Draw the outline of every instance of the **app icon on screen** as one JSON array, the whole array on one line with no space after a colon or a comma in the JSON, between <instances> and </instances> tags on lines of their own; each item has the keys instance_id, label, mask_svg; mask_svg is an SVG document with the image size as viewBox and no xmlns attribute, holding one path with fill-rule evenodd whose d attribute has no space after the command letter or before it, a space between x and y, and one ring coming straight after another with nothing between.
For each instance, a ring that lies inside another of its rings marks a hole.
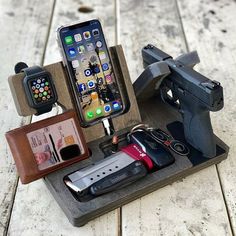
<instances>
[{"instance_id":1,"label":"app icon on screen","mask_svg":"<svg viewBox=\"0 0 236 236\"><path fill-rule=\"evenodd\" d=\"M87 117L91 119L92 118L94 117L94 113L92 111L88 111L87 113Z\"/></svg>"},{"instance_id":2,"label":"app icon on screen","mask_svg":"<svg viewBox=\"0 0 236 236\"><path fill-rule=\"evenodd\" d=\"M97 56L93 55L90 57L91 64L92 63L97 63L98 59Z\"/></svg>"},{"instance_id":3,"label":"app icon on screen","mask_svg":"<svg viewBox=\"0 0 236 236\"><path fill-rule=\"evenodd\" d=\"M92 100L97 100L98 98L98 93L96 92L92 92L90 95Z\"/></svg>"},{"instance_id":4,"label":"app icon on screen","mask_svg":"<svg viewBox=\"0 0 236 236\"><path fill-rule=\"evenodd\" d=\"M94 29L93 31L92 29L92 33L94 37L99 36L99 30L98 29Z\"/></svg>"},{"instance_id":5,"label":"app icon on screen","mask_svg":"<svg viewBox=\"0 0 236 236\"><path fill-rule=\"evenodd\" d=\"M88 43L86 46L88 51L90 51L94 50L94 48L93 43Z\"/></svg>"},{"instance_id":6,"label":"app icon on screen","mask_svg":"<svg viewBox=\"0 0 236 236\"><path fill-rule=\"evenodd\" d=\"M74 48L70 48L68 51L68 52L70 56L70 57L74 57L76 54L76 52Z\"/></svg>"},{"instance_id":7,"label":"app icon on screen","mask_svg":"<svg viewBox=\"0 0 236 236\"><path fill-rule=\"evenodd\" d=\"M106 58L106 55L104 51L100 51L99 53L99 57L102 61L103 60Z\"/></svg>"},{"instance_id":8,"label":"app icon on screen","mask_svg":"<svg viewBox=\"0 0 236 236\"><path fill-rule=\"evenodd\" d=\"M86 85L83 83L82 83L78 85L79 92L82 92L86 90Z\"/></svg>"},{"instance_id":9,"label":"app icon on screen","mask_svg":"<svg viewBox=\"0 0 236 236\"><path fill-rule=\"evenodd\" d=\"M97 82L99 85L103 84L103 78L101 77L97 79Z\"/></svg>"},{"instance_id":10,"label":"app icon on screen","mask_svg":"<svg viewBox=\"0 0 236 236\"><path fill-rule=\"evenodd\" d=\"M82 38L81 34L75 34L74 36L75 42L79 42L83 39Z\"/></svg>"},{"instance_id":11,"label":"app icon on screen","mask_svg":"<svg viewBox=\"0 0 236 236\"><path fill-rule=\"evenodd\" d=\"M73 60L72 63L72 67L75 68L79 67L79 61L77 60Z\"/></svg>"},{"instance_id":12,"label":"app icon on screen","mask_svg":"<svg viewBox=\"0 0 236 236\"><path fill-rule=\"evenodd\" d=\"M106 81L108 84L111 83L112 83L112 79L111 75L106 75L105 77Z\"/></svg>"},{"instance_id":13,"label":"app icon on screen","mask_svg":"<svg viewBox=\"0 0 236 236\"><path fill-rule=\"evenodd\" d=\"M69 45L73 43L73 41L72 36L66 36L68 37L64 37L66 38L64 39L66 44Z\"/></svg>"},{"instance_id":14,"label":"app icon on screen","mask_svg":"<svg viewBox=\"0 0 236 236\"><path fill-rule=\"evenodd\" d=\"M104 107L104 111L107 113L111 111L111 106L109 105L105 105Z\"/></svg>"},{"instance_id":15,"label":"app icon on screen","mask_svg":"<svg viewBox=\"0 0 236 236\"><path fill-rule=\"evenodd\" d=\"M88 69L84 70L84 73L86 77L93 75L92 74L92 73L91 69Z\"/></svg>"},{"instance_id":16,"label":"app icon on screen","mask_svg":"<svg viewBox=\"0 0 236 236\"><path fill-rule=\"evenodd\" d=\"M85 47L82 45L81 44L78 48L78 52L81 54L85 52Z\"/></svg>"},{"instance_id":17,"label":"app icon on screen","mask_svg":"<svg viewBox=\"0 0 236 236\"><path fill-rule=\"evenodd\" d=\"M97 115L101 115L102 113L102 109L100 107L96 109L96 113Z\"/></svg>"},{"instance_id":18,"label":"app icon on screen","mask_svg":"<svg viewBox=\"0 0 236 236\"><path fill-rule=\"evenodd\" d=\"M96 47L101 48L103 44L102 43L100 40L96 42Z\"/></svg>"},{"instance_id":19,"label":"app icon on screen","mask_svg":"<svg viewBox=\"0 0 236 236\"><path fill-rule=\"evenodd\" d=\"M88 86L90 89L95 87L95 84L93 80L91 80L87 82Z\"/></svg>"},{"instance_id":20,"label":"app icon on screen","mask_svg":"<svg viewBox=\"0 0 236 236\"><path fill-rule=\"evenodd\" d=\"M81 63L84 64L88 64L88 60L85 56L81 56Z\"/></svg>"},{"instance_id":21,"label":"app icon on screen","mask_svg":"<svg viewBox=\"0 0 236 236\"><path fill-rule=\"evenodd\" d=\"M97 64L93 69L94 73L96 73L96 74L100 72L99 66Z\"/></svg>"},{"instance_id":22,"label":"app icon on screen","mask_svg":"<svg viewBox=\"0 0 236 236\"><path fill-rule=\"evenodd\" d=\"M104 63L103 65L102 63L102 67L103 71L105 71L109 69L108 63Z\"/></svg>"},{"instance_id":23,"label":"app icon on screen","mask_svg":"<svg viewBox=\"0 0 236 236\"><path fill-rule=\"evenodd\" d=\"M91 35L89 31L85 31L84 33L83 31L83 35L84 39L88 39L91 38Z\"/></svg>"},{"instance_id":24,"label":"app icon on screen","mask_svg":"<svg viewBox=\"0 0 236 236\"><path fill-rule=\"evenodd\" d=\"M119 103L115 101L115 102L112 103L112 106L114 110L119 110L120 108L120 104Z\"/></svg>"}]
</instances>

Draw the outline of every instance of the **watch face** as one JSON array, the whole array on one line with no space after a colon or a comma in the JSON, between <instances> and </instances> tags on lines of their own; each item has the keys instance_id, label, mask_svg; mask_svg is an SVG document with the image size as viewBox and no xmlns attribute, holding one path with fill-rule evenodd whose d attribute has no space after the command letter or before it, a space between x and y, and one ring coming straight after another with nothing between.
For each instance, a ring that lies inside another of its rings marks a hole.
<instances>
[{"instance_id":1,"label":"watch face","mask_svg":"<svg viewBox=\"0 0 236 236\"><path fill-rule=\"evenodd\" d=\"M54 98L55 99L52 87L52 85L50 80L51 79L46 76L39 76L41 77L34 78L29 80L28 83L29 88L32 95L32 98L34 102L34 104L38 105L51 102L54 102Z\"/></svg>"}]
</instances>

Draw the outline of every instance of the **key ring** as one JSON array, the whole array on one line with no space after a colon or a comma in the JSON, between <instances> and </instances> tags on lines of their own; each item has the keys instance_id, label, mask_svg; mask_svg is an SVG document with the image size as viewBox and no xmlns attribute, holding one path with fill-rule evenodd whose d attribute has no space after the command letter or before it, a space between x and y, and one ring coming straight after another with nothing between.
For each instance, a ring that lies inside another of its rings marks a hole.
<instances>
[{"instance_id":1,"label":"key ring","mask_svg":"<svg viewBox=\"0 0 236 236\"><path fill-rule=\"evenodd\" d=\"M130 135L134 132L139 130L140 131L144 131L142 130L148 131L149 127L149 125L147 124L141 123L139 124L134 126L127 135L127 139L129 143L130 141Z\"/></svg>"},{"instance_id":2,"label":"key ring","mask_svg":"<svg viewBox=\"0 0 236 236\"><path fill-rule=\"evenodd\" d=\"M146 124L141 123L133 127L129 133L129 134L133 132L138 129L141 129L148 130L149 126L150 125Z\"/></svg>"},{"instance_id":3,"label":"key ring","mask_svg":"<svg viewBox=\"0 0 236 236\"><path fill-rule=\"evenodd\" d=\"M158 128L159 129L154 129L153 127L149 127L149 125L147 124L142 123L133 127L129 133L127 135L128 142L130 139L129 135L136 131L146 131L151 134L152 137L159 143L169 148L173 151L179 155L185 156L189 154L190 150L189 149L186 145L179 141L174 139L173 137L164 131Z\"/></svg>"},{"instance_id":4,"label":"key ring","mask_svg":"<svg viewBox=\"0 0 236 236\"><path fill-rule=\"evenodd\" d=\"M154 139L160 143L164 144L165 146L169 148L176 153L180 155L184 156L188 155L190 151L188 147L186 145L179 141L174 139L171 135L168 134L164 131L160 129L154 129L150 131L150 133Z\"/></svg>"}]
</instances>

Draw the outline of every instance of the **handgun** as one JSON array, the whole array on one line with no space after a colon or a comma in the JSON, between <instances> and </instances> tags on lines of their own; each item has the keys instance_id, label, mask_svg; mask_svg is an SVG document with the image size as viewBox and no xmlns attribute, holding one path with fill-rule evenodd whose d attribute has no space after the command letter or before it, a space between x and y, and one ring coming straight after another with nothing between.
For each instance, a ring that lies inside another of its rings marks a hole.
<instances>
[{"instance_id":1,"label":"handgun","mask_svg":"<svg viewBox=\"0 0 236 236\"><path fill-rule=\"evenodd\" d=\"M209 111L218 111L223 108L224 103L223 98L223 89L219 82L211 80L194 70L192 66L187 63L184 63L180 58L174 59L169 55L151 44L149 44L142 49L142 55L144 68L156 62L164 62L169 66L169 71L167 75L163 80L159 88L160 93L162 100L178 110L182 115L183 119L184 133L186 141L198 150L202 152L205 157L210 158L214 157L216 154L216 143L210 119Z\"/></svg>"}]
</instances>

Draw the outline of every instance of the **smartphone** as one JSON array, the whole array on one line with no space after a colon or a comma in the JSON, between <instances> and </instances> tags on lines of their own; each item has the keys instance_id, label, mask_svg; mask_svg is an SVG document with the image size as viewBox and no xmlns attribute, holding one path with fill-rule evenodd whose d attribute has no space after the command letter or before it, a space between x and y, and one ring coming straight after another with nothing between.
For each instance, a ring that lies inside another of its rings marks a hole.
<instances>
[{"instance_id":1,"label":"smartphone","mask_svg":"<svg viewBox=\"0 0 236 236\"><path fill-rule=\"evenodd\" d=\"M124 106L121 93L120 93L107 46L105 40L100 21L96 19L76 24L59 27L57 33L58 41L63 57L63 62L68 72L70 85L73 92L74 101L81 120L81 125L85 127L95 124L104 119L116 116L124 112Z\"/></svg>"}]
</instances>

